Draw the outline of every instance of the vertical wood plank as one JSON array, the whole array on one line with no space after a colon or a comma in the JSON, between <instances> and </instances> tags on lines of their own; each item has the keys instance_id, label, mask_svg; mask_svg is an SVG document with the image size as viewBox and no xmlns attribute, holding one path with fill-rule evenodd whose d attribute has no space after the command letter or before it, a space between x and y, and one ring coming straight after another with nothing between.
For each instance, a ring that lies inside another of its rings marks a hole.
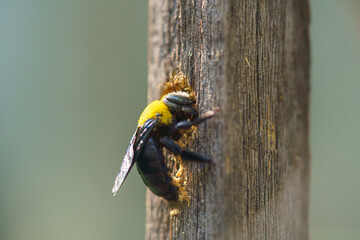
<instances>
[{"instance_id":1,"label":"vertical wood plank","mask_svg":"<svg viewBox=\"0 0 360 240\"><path fill-rule=\"evenodd\" d=\"M218 116L199 127L199 137L189 148L211 156L217 163L213 166L185 162L191 199L189 207L168 202L147 191L146 239L308 239L309 160L309 70L310 60L309 37L309 2L299 0L281 1L249 0L165 1L149 0L148 59L148 101L159 98L161 86L170 73L179 67L188 76L197 96L200 112L208 110L215 106L220 106L222 110ZM175 208L180 208L180 214L170 217L170 211Z\"/></svg>"}]
</instances>

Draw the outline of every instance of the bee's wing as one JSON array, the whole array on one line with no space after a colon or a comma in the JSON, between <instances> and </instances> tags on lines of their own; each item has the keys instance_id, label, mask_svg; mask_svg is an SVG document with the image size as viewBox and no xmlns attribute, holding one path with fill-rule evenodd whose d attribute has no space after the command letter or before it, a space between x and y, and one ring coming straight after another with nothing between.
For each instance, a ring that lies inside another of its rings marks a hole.
<instances>
[{"instance_id":1,"label":"bee's wing","mask_svg":"<svg viewBox=\"0 0 360 240\"><path fill-rule=\"evenodd\" d=\"M114 185L112 189L112 193L114 194L114 197L116 193L119 189L126 178L130 170L135 162L134 159L134 143L136 138L136 134L137 132L136 131L132 138L129 145L125 156L121 165L120 170L117 175L115 180Z\"/></svg>"},{"instance_id":2,"label":"bee's wing","mask_svg":"<svg viewBox=\"0 0 360 240\"><path fill-rule=\"evenodd\" d=\"M114 185L112 189L112 192L115 196L117 192L125 180L132 167L136 161L139 154L146 143L149 137L151 132L159 121L157 117L156 119L149 119L144 125L137 129L132 138L128 147L127 151L115 180Z\"/></svg>"}]
</instances>

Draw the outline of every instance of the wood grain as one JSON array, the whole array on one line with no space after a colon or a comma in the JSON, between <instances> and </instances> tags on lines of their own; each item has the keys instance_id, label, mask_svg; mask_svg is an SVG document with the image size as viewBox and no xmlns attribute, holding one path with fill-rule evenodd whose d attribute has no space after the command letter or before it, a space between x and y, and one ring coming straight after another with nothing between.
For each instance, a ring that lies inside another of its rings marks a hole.
<instances>
[{"instance_id":1,"label":"wood grain","mask_svg":"<svg viewBox=\"0 0 360 240\"><path fill-rule=\"evenodd\" d=\"M147 191L146 239L308 239L309 163L309 73L310 59L309 36L309 4L307 0L271 1L243 1L227 0L189 1L167 1L149 0L148 59L148 101L159 98L160 87L172 71L179 67L189 78L198 100L199 111L203 112L219 105L221 110L217 117L199 127L199 137L189 148L213 157L216 165L207 165L196 163L185 163L189 185L191 200L189 208L185 204L170 203ZM170 211L176 208L180 210L179 214L170 217Z\"/></svg>"}]
</instances>

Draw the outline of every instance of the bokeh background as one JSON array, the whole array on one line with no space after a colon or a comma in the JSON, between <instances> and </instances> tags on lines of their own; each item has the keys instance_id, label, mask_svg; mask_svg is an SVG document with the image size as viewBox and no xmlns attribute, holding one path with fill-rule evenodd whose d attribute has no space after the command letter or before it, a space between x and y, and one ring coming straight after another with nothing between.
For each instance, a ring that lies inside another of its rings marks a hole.
<instances>
[{"instance_id":1,"label":"bokeh background","mask_svg":"<svg viewBox=\"0 0 360 240\"><path fill-rule=\"evenodd\" d=\"M145 219L145 188L136 171L132 172L116 198L111 195L113 181L136 125L137 118L146 104L147 74L147 1L96 1L74 0L55 1L43 0L0 0L0 240L85 239L143 239ZM312 46L311 135L312 166L310 224L311 239L360 239L360 105L360 0L327 1L311 0L311 42Z\"/></svg>"}]
</instances>

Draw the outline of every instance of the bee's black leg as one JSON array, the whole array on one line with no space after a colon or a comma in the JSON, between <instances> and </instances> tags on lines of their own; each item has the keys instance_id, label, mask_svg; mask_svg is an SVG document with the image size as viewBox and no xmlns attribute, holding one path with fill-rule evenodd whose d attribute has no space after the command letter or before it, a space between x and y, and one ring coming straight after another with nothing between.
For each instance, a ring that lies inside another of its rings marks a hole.
<instances>
[{"instance_id":1,"label":"bee's black leg","mask_svg":"<svg viewBox=\"0 0 360 240\"><path fill-rule=\"evenodd\" d=\"M197 118L192 121L185 120L183 121L178 122L175 126L175 131L181 129L188 129L192 126L197 125L206 120L214 116L219 110L219 108L217 108L214 110L208 111L201 115Z\"/></svg>"},{"instance_id":2,"label":"bee's black leg","mask_svg":"<svg viewBox=\"0 0 360 240\"><path fill-rule=\"evenodd\" d=\"M179 145L176 144L171 138L167 137L164 137L160 139L160 143L164 146L175 155L180 155L182 158L183 159L191 161L206 162L212 162L212 160L208 157L204 155L199 153L186 150L182 150Z\"/></svg>"},{"instance_id":3,"label":"bee's black leg","mask_svg":"<svg viewBox=\"0 0 360 240\"><path fill-rule=\"evenodd\" d=\"M160 139L160 143L175 155L176 155L176 156L181 154L182 150L180 146L175 143L171 138L167 137L164 137Z\"/></svg>"},{"instance_id":4,"label":"bee's black leg","mask_svg":"<svg viewBox=\"0 0 360 240\"><path fill-rule=\"evenodd\" d=\"M212 159L200 153L196 152L188 151L189 150L184 150L181 152L181 156L183 160L184 159L191 161L204 162L208 162L212 163L213 162Z\"/></svg>"},{"instance_id":5,"label":"bee's black leg","mask_svg":"<svg viewBox=\"0 0 360 240\"><path fill-rule=\"evenodd\" d=\"M189 106L182 106L181 111L186 113L187 114L191 116L191 119L194 119L198 118L198 112L196 108Z\"/></svg>"}]
</instances>

